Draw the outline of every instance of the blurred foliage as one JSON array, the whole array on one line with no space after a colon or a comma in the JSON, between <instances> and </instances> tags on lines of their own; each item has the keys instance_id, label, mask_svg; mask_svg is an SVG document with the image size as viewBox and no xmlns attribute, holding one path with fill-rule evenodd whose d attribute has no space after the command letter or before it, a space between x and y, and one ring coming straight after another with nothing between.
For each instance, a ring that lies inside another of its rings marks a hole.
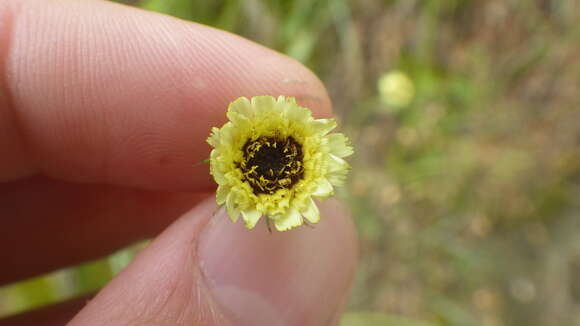
<instances>
[{"instance_id":1,"label":"blurred foliage","mask_svg":"<svg viewBox=\"0 0 580 326\"><path fill-rule=\"evenodd\" d=\"M385 313L367 312L360 312L354 313L345 313L342 319L341 318L340 326L432 326L434 325L424 322L410 319L399 316L384 314Z\"/></svg>"},{"instance_id":2,"label":"blurred foliage","mask_svg":"<svg viewBox=\"0 0 580 326\"><path fill-rule=\"evenodd\" d=\"M0 288L0 317L16 314L28 310L41 307L53 303L93 293L102 287L124 268L128 265L135 255L147 242L142 242L129 247L102 259L80 265L73 268L63 269L44 276L37 277Z\"/></svg>"},{"instance_id":3,"label":"blurred foliage","mask_svg":"<svg viewBox=\"0 0 580 326\"><path fill-rule=\"evenodd\" d=\"M199 1L193 0L144 0L142 7L231 31L296 58L318 74L326 84L345 132L352 138L358 153L352 160L352 176L345 199L352 208L360 234L361 263L349 310L376 312L346 314L342 325L423 325L381 313L402 315L437 325L580 325L580 114L580 4L572 0L294 0ZM45 279L15 286L21 299L35 306L55 299ZM103 270L83 279L88 284L102 284ZM77 275L90 275L79 269L68 272Z\"/></svg>"},{"instance_id":4,"label":"blurred foliage","mask_svg":"<svg viewBox=\"0 0 580 326\"><path fill-rule=\"evenodd\" d=\"M110 280L113 275L107 262L105 259L81 265L73 269L67 269L55 272L48 276L44 276L38 277L18 283L0 288L0 315L10 315L56 302L94 292L103 286Z\"/></svg>"}]
</instances>

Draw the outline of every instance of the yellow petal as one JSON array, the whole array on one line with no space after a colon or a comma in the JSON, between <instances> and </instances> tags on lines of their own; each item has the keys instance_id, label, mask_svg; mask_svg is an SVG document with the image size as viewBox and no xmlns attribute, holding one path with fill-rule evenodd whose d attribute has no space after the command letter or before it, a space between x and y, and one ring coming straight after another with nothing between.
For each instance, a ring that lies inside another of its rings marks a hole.
<instances>
[{"instance_id":1,"label":"yellow petal","mask_svg":"<svg viewBox=\"0 0 580 326\"><path fill-rule=\"evenodd\" d=\"M286 115L289 120L290 124L291 123L303 125L309 121L312 118L311 113L308 109L295 105L287 105L286 108Z\"/></svg>"},{"instance_id":2,"label":"yellow petal","mask_svg":"<svg viewBox=\"0 0 580 326\"><path fill-rule=\"evenodd\" d=\"M228 112L227 115L228 119L233 122L236 126L236 128L240 128L241 126L239 125L244 125L242 126L248 125L248 123L249 119L245 116L237 112Z\"/></svg>"},{"instance_id":3,"label":"yellow petal","mask_svg":"<svg viewBox=\"0 0 580 326\"><path fill-rule=\"evenodd\" d=\"M251 103L257 114L269 114L276 113L274 109L275 108L276 100L271 96L256 96L251 99Z\"/></svg>"},{"instance_id":4,"label":"yellow petal","mask_svg":"<svg viewBox=\"0 0 580 326\"><path fill-rule=\"evenodd\" d=\"M216 127L214 127L211 129L211 133L207 140L208 144L209 144L214 147L218 146L220 141L220 129Z\"/></svg>"},{"instance_id":5,"label":"yellow petal","mask_svg":"<svg viewBox=\"0 0 580 326\"><path fill-rule=\"evenodd\" d=\"M322 198L330 196L333 194L333 187L331 183L325 178L321 178L316 182L317 186L317 187L313 193L313 196L322 197Z\"/></svg>"},{"instance_id":6,"label":"yellow petal","mask_svg":"<svg viewBox=\"0 0 580 326\"><path fill-rule=\"evenodd\" d=\"M348 145L348 139L344 134L340 133L335 133L325 136L328 140L328 144L331 153L339 157L344 157L349 156L353 154L353 148Z\"/></svg>"},{"instance_id":7,"label":"yellow petal","mask_svg":"<svg viewBox=\"0 0 580 326\"><path fill-rule=\"evenodd\" d=\"M336 121L333 119L318 119L311 122L310 125L314 133L322 135L325 135L336 127L337 125Z\"/></svg>"},{"instance_id":8,"label":"yellow petal","mask_svg":"<svg viewBox=\"0 0 580 326\"><path fill-rule=\"evenodd\" d=\"M309 222L313 223L317 223L320 219L320 213L318 208L316 204L312 198L310 198L309 202L306 208L302 211L302 214Z\"/></svg>"},{"instance_id":9,"label":"yellow petal","mask_svg":"<svg viewBox=\"0 0 580 326\"><path fill-rule=\"evenodd\" d=\"M219 151L214 149L211 153L210 156L210 174L213 176L216 183L220 184L225 184L228 182L227 181L224 174L222 170L218 168L218 162L217 158L219 155Z\"/></svg>"},{"instance_id":10,"label":"yellow petal","mask_svg":"<svg viewBox=\"0 0 580 326\"><path fill-rule=\"evenodd\" d=\"M241 213L243 217L246 227L246 228L251 229L254 227L262 215L258 210L253 209L251 210L243 210Z\"/></svg>"},{"instance_id":11,"label":"yellow petal","mask_svg":"<svg viewBox=\"0 0 580 326\"><path fill-rule=\"evenodd\" d=\"M325 176L328 181L334 186L339 186L343 185L346 178L346 174L350 168L349 164L344 160L332 154L327 154L327 172Z\"/></svg>"},{"instance_id":12,"label":"yellow petal","mask_svg":"<svg viewBox=\"0 0 580 326\"><path fill-rule=\"evenodd\" d=\"M216 201L218 205L220 205L224 204L230 191L230 188L227 186L222 185L218 186L216 193Z\"/></svg>"},{"instance_id":13,"label":"yellow petal","mask_svg":"<svg viewBox=\"0 0 580 326\"><path fill-rule=\"evenodd\" d=\"M241 97L235 100L236 101L231 102L228 108L228 113L232 112L237 113L246 117L251 118L253 115L253 111L251 107L251 102L245 97Z\"/></svg>"},{"instance_id":14,"label":"yellow petal","mask_svg":"<svg viewBox=\"0 0 580 326\"><path fill-rule=\"evenodd\" d=\"M332 154L328 154L328 172L331 173L340 171L344 171L348 170L349 166L347 162L344 160Z\"/></svg>"},{"instance_id":15,"label":"yellow petal","mask_svg":"<svg viewBox=\"0 0 580 326\"><path fill-rule=\"evenodd\" d=\"M210 173L214 178L217 184L226 184L227 182L225 177L221 171L222 170L216 169L215 169L212 167L210 167Z\"/></svg>"},{"instance_id":16,"label":"yellow petal","mask_svg":"<svg viewBox=\"0 0 580 326\"><path fill-rule=\"evenodd\" d=\"M292 228L303 224L302 215L295 209L290 209L286 214L274 220L275 227L279 231L284 231L288 230Z\"/></svg>"},{"instance_id":17,"label":"yellow petal","mask_svg":"<svg viewBox=\"0 0 580 326\"><path fill-rule=\"evenodd\" d=\"M235 202L235 198L234 194L230 192L230 193L227 197L226 202L226 206L227 212L230 218L233 222L236 222L240 214L240 211Z\"/></svg>"},{"instance_id":18,"label":"yellow petal","mask_svg":"<svg viewBox=\"0 0 580 326\"><path fill-rule=\"evenodd\" d=\"M332 173L326 175L326 178L333 186L338 187L336 186L341 186L345 183L347 171L342 171L338 172Z\"/></svg>"},{"instance_id":19,"label":"yellow petal","mask_svg":"<svg viewBox=\"0 0 580 326\"><path fill-rule=\"evenodd\" d=\"M222 128L220 132L220 138L222 147L223 146L232 146L233 143L237 133L236 134L237 129L235 127L232 122L227 122Z\"/></svg>"},{"instance_id":20,"label":"yellow petal","mask_svg":"<svg viewBox=\"0 0 580 326\"><path fill-rule=\"evenodd\" d=\"M277 98L277 102L280 103L285 103L291 105L297 105L295 97L290 97L280 96Z\"/></svg>"}]
</instances>

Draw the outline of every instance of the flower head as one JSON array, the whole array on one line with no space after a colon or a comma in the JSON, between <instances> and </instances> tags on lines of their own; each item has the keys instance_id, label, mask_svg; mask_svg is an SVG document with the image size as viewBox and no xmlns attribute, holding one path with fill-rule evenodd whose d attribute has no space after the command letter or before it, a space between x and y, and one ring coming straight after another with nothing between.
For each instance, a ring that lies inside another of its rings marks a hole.
<instances>
[{"instance_id":1,"label":"flower head","mask_svg":"<svg viewBox=\"0 0 580 326\"><path fill-rule=\"evenodd\" d=\"M324 199L334 194L334 186L342 185L350 166L341 158L351 155L353 151L344 135L340 133L328 133L337 126L334 119L314 119L309 109L299 106L293 98L265 96L257 96L250 99L242 97L230 103L227 114L229 121L220 128L213 128L207 141L213 148L210 158L210 172L218 185L216 200L219 205L225 204L229 217L235 222L241 214L247 228L252 229L262 216L272 220L277 230L284 231L303 224L305 219L312 223L318 222L321 216L313 198Z\"/></svg>"}]
</instances>

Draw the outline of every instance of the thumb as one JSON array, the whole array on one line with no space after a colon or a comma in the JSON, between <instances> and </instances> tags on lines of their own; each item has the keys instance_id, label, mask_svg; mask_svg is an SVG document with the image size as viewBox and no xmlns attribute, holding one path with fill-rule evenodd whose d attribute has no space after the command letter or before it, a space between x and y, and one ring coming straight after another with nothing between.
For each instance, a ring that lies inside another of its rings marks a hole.
<instances>
[{"instance_id":1,"label":"thumb","mask_svg":"<svg viewBox=\"0 0 580 326\"><path fill-rule=\"evenodd\" d=\"M216 209L210 198L178 220L149 245L129 266L112 281L72 320L69 325L266 325L311 325L318 326L335 324L346 299L353 275L356 258L356 238L350 219L338 202L330 200L321 205L322 220L313 228L303 227L291 231L269 233L264 223L259 223L254 230L245 230L242 223L232 223L221 209L213 216Z\"/></svg>"}]
</instances>

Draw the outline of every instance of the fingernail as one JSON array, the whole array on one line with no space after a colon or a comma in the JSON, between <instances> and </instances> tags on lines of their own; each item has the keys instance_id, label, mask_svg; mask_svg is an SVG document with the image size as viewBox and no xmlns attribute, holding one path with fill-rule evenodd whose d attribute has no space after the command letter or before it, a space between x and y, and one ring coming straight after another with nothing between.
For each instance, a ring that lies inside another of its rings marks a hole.
<instances>
[{"instance_id":1,"label":"fingernail","mask_svg":"<svg viewBox=\"0 0 580 326\"><path fill-rule=\"evenodd\" d=\"M355 239L351 223L335 202L322 207L323 219L314 228L304 227L284 232L268 231L264 221L260 221L253 230L245 229L242 222L232 223L222 209L212 219L203 234L199 245L200 267L208 285L211 294L225 315L234 325L265 325L272 326L311 325L319 326L332 324L350 285L356 258Z\"/></svg>"}]
</instances>

